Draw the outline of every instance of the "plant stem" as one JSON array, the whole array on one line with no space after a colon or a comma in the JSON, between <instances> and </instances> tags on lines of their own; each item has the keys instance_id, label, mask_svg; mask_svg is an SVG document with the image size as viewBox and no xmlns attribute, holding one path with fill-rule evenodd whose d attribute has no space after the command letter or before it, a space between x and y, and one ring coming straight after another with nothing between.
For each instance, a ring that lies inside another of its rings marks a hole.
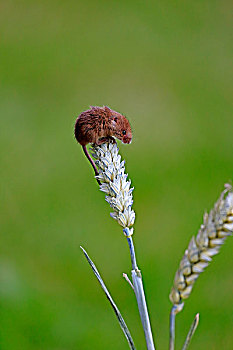
<instances>
[{"instance_id":1,"label":"plant stem","mask_svg":"<svg viewBox=\"0 0 233 350\"><path fill-rule=\"evenodd\" d=\"M126 227L124 230L125 235L126 235L130 251L131 260L132 266L132 272L131 270L134 288L141 320L145 336L147 346L147 350L155 350L155 348L149 317L145 296L142 279L141 271L138 269L136 261L136 256L133 242L132 237L127 235L128 231Z\"/></svg>"},{"instance_id":2,"label":"plant stem","mask_svg":"<svg viewBox=\"0 0 233 350\"><path fill-rule=\"evenodd\" d=\"M170 335L169 350L174 350L175 342L175 324L176 310L176 306L174 305L171 310L170 315Z\"/></svg>"}]
</instances>

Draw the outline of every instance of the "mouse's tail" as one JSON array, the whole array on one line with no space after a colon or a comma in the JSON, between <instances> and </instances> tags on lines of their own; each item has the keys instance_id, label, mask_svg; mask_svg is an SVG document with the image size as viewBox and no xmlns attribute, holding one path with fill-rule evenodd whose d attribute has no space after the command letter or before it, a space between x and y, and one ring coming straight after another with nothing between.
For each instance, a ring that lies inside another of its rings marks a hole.
<instances>
[{"instance_id":1,"label":"mouse's tail","mask_svg":"<svg viewBox=\"0 0 233 350\"><path fill-rule=\"evenodd\" d=\"M89 161L93 168L95 173L95 176L98 176L99 174L95 164L93 160L87 150L86 145L83 146L82 144L82 147L85 155ZM99 185L101 185L101 182L97 179L96 179Z\"/></svg>"}]
</instances>

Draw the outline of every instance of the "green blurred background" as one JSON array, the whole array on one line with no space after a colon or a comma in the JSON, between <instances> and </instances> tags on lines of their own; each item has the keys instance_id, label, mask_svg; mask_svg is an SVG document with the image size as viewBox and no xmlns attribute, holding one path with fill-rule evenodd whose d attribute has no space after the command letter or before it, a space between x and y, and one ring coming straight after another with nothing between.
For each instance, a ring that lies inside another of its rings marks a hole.
<instances>
[{"instance_id":1,"label":"green blurred background","mask_svg":"<svg viewBox=\"0 0 233 350\"><path fill-rule=\"evenodd\" d=\"M122 272L130 273L130 262L127 243L118 225L109 216L110 210L93 177L93 172L73 136L73 125L78 114L92 105L106 105L127 115L135 132L131 146L119 145L134 186L134 208L137 215L134 236L139 266L142 270L155 339L158 349L166 349L168 345L168 316L171 305L168 298L174 275L184 251L192 235L197 233L204 211L211 208L222 190L224 183L233 179L232 56L232 7L228 1L193 1L188 3L171 1L15 1L8 0L0 2L0 105L1 205L0 310L0 350L18 350L129 349L114 314L79 248L81 243L96 263L104 279L128 324L138 349L145 349L143 333L133 293L122 277ZM191 349L232 349L233 304L232 287L232 240L228 239L221 252L198 281L183 311L177 318L177 349L181 347L195 313L200 311L200 326L193 340Z\"/></svg>"}]
</instances>

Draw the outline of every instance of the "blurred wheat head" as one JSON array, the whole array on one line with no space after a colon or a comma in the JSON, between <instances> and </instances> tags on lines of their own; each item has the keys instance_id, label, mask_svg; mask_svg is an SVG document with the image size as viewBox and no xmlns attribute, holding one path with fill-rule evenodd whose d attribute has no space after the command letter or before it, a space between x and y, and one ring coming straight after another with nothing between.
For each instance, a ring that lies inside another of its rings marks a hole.
<instances>
[{"instance_id":1,"label":"blurred wheat head","mask_svg":"<svg viewBox=\"0 0 233 350\"><path fill-rule=\"evenodd\" d=\"M121 161L121 157L116 143L108 142L110 143L105 143L99 146L93 144L91 149L99 174L96 178L101 182L100 190L106 193L106 200L114 211L109 215L121 225L126 236L129 236L133 234L133 226L135 219L135 213L132 207L133 201L133 197L132 193L134 188L131 188L131 181L127 180L128 174L125 174L125 161Z\"/></svg>"},{"instance_id":2,"label":"blurred wheat head","mask_svg":"<svg viewBox=\"0 0 233 350\"><path fill-rule=\"evenodd\" d=\"M212 257L218 253L221 246L225 241L228 236L232 234L233 230L233 197L232 188L229 184L225 185L225 189L220 196L214 207L209 214L205 213L203 222L196 237L193 236L185 253L180 263L179 268L175 274L174 283L169 297L174 306L176 306L176 312L181 311L184 305L183 301L189 297L195 282L202 271L208 266L212 259Z\"/></svg>"}]
</instances>

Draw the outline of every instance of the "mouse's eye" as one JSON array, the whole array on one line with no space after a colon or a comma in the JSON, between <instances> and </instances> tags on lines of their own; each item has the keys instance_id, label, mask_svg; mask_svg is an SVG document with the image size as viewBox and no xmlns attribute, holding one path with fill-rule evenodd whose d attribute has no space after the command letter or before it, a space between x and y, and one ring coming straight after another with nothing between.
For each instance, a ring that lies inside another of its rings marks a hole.
<instances>
[{"instance_id":1,"label":"mouse's eye","mask_svg":"<svg viewBox=\"0 0 233 350\"><path fill-rule=\"evenodd\" d=\"M126 130L123 130L122 134L125 135L126 135Z\"/></svg>"}]
</instances>

